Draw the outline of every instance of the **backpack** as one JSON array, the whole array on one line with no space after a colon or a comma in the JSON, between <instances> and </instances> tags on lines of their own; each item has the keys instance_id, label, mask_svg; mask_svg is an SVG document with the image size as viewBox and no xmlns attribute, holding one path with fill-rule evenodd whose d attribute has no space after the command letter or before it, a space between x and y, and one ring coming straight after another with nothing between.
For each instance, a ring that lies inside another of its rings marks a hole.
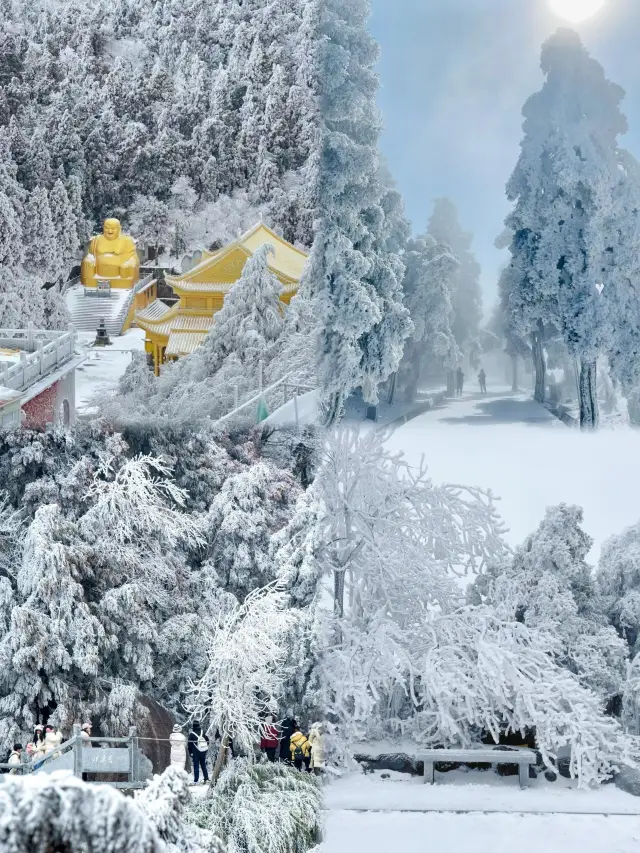
<instances>
[{"instance_id":1,"label":"backpack","mask_svg":"<svg viewBox=\"0 0 640 853\"><path fill-rule=\"evenodd\" d=\"M299 745L295 745L294 754L294 760L304 759L304 754L302 749Z\"/></svg>"},{"instance_id":2,"label":"backpack","mask_svg":"<svg viewBox=\"0 0 640 853\"><path fill-rule=\"evenodd\" d=\"M203 734L196 735L197 739L195 743L195 748L200 752L208 752L208 744ZM193 732L194 736L197 733Z\"/></svg>"}]
</instances>

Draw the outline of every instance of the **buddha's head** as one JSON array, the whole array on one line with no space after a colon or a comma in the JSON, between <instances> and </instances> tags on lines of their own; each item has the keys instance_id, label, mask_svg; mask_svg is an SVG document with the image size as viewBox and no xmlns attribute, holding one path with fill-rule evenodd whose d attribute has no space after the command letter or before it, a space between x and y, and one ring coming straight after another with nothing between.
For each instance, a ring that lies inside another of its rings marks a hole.
<instances>
[{"instance_id":1,"label":"buddha's head","mask_svg":"<svg viewBox=\"0 0 640 853\"><path fill-rule=\"evenodd\" d=\"M116 240L120 237L121 227L119 220L114 218L109 218L104 221L103 228L103 234L106 239L110 241Z\"/></svg>"}]
</instances>

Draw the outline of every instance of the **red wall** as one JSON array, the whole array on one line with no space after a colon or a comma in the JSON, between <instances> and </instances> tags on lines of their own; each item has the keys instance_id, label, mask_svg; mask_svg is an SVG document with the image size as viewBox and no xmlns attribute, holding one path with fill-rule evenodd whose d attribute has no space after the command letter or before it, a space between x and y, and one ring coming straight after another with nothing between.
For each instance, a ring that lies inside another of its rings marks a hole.
<instances>
[{"instance_id":1,"label":"red wall","mask_svg":"<svg viewBox=\"0 0 640 853\"><path fill-rule=\"evenodd\" d=\"M54 424L54 419L55 405L59 382L55 382L42 392L27 403L23 405L22 409L24 413L23 426L29 429L40 429L44 430L48 424Z\"/></svg>"}]
</instances>

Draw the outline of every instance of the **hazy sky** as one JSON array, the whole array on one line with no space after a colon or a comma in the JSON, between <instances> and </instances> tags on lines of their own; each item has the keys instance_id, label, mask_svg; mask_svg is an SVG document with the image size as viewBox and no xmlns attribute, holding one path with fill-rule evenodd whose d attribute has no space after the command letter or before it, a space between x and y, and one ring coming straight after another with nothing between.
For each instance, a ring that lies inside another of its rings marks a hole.
<instances>
[{"instance_id":1,"label":"hazy sky","mask_svg":"<svg viewBox=\"0 0 640 853\"><path fill-rule=\"evenodd\" d=\"M473 249L482 265L486 309L495 302L497 274L506 256L492 246L509 208L503 190L518 157L522 122L521 109L527 97L542 86L539 58L541 42L559 26L570 26L549 13L546 0L373 0L372 30L381 47L380 75L381 81L380 103L386 127L382 145L416 231L424 231L435 196L448 195L457 202L463 226L475 234ZM622 104L631 128L622 143L640 159L640 0L608 0L607 7L594 19L575 26L588 49L604 67L608 77L625 88L628 96Z\"/></svg>"}]
</instances>

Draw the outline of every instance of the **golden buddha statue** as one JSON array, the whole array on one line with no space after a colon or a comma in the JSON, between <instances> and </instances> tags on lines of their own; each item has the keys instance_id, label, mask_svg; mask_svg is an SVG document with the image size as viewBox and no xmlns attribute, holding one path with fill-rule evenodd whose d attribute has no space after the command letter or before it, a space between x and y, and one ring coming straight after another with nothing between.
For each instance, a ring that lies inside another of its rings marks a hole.
<instances>
[{"instance_id":1,"label":"golden buddha statue","mask_svg":"<svg viewBox=\"0 0 640 853\"><path fill-rule=\"evenodd\" d=\"M134 240L129 236L122 234L119 220L110 217L104 221L102 234L92 237L87 254L82 261L81 270L81 282L86 287L96 287L100 281L107 281L115 288L129 289L135 285L139 279L139 260Z\"/></svg>"}]
</instances>

